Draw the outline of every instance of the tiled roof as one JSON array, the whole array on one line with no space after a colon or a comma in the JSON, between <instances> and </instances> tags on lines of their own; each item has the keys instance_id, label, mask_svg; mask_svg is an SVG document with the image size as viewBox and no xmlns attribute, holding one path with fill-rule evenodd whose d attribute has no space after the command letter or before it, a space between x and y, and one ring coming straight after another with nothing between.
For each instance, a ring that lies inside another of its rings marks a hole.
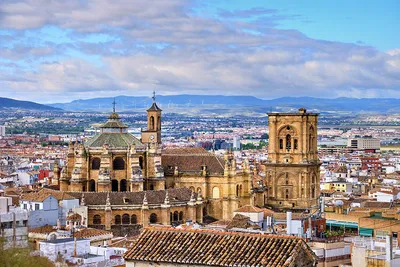
<instances>
[{"instance_id":1,"label":"tiled roof","mask_svg":"<svg viewBox=\"0 0 400 267\"><path fill-rule=\"evenodd\" d=\"M178 171L183 172L187 171L191 172L194 171L201 172L203 167L201 166L206 166L208 172L215 174L222 174L224 171L224 159L215 155L216 154L208 152L202 148L181 148L179 149L170 149L163 151L162 156L162 164L166 173L173 173L174 167L178 167Z\"/></svg>"},{"instance_id":2,"label":"tiled roof","mask_svg":"<svg viewBox=\"0 0 400 267\"><path fill-rule=\"evenodd\" d=\"M366 202L365 202L363 207L366 208L389 208L391 204L390 202L380 202L372 201L368 201Z\"/></svg>"},{"instance_id":3,"label":"tiled roof","mask_svg":"<svg viewBox=\"0 0 400 267\"><path fill-rule=\"evenodd\" d=\"M32 229L28 232L32 233L45 234L50 233L56 231L56 228L54 226L46 225L47 226L43 226Z\"/></svg>"},{"instance_id":4,"label":"tiled roof","mask_svg":"<svg viewBox=\"0 0 400 267\"><path fill-rule=\"evenodd\" d=\"M146 192L147 198L149 204L160 204L164 203L166 192L166 190L155 191L151 190L150 191L132 192L68 192L68 194L80 199L83 193L85 198L85 205L105 205L108 193L110 197L110 201L111 205L139 205L143 204L143 199ZM190 200L192 191L187 188L179 188L175 189L168 189L168 194L172 205L175 202L187 202ZM195 198L197 195L195 192Z\"/></svg>"},{"instance_id":5,"label":"tiled roof","mask_svg":"<svg viewBox=\"0 0 400 267\"><path fill-rule=\"evenodd\" d=\"M81 221L82 217L82 216L76 213L74 213L70 215L67 217L67 220L74 221Z\"/></svg>"},{"instance_id":6,"label":"tiled roof","mask_svg":"<svg viewBox=\"0 0 400 267\"><path fill-rule=\"evenodd\" d=\"M153 102L152 106L146 111L162 111L158 106L156 103L157 102Z\"/></svg>"},{"instance_id":7,"label":"tiled roof","mask_svg":"<svg viewBox=\"0 0 400 267\"><path fill-rule=\"evenodd\" d=\"M31 193L25 194L23 195L22 200L26 200L38 202L42 202L43 201L51 195L52 196L58 200L58 201L68 199L72 199L76 198L67 193L60 191L49 189L44 188L39 191L35 193Z\"/></svg>"},{"instance_id":8,"label":"tiled roof","mask_svg":"<svg viewBox=\"0 0 400 267\"><path fill-rule=\"evenodd\" d=\"M253 213L258 213L263 212L263 209L261 209L257 207L250 205L245 205L234 211L235 212Z\"/></svg>"},{"instance_id":9,"label":"tiled roof","mask_svg":"<svg viewBox=\"0 0 400 267\"><path fill-rule=\"evenodd\" d=\"M133 144L137 145L141 145L142 143L135 137L129 133L101 133L86 141L85 145L89 147L103 147L106 143L109 147L114 148L127 148L131 146Z\"/></svg>"},{"instance_id":10,"label":"tiled roof","mask_svg":"<svg viewBox=\"0 0 400 267\"><path fill-rule=\"evenodd\" d=\"M88 238L97 236L110 235L112 236L112 233L108 231L100 230L102 229L88 228L84 228L74 233L74 237L79 238Z\"/></svg>"},{"instance_id":11,"label":"tiled roof","mask_svg":"<svg viewBox=\"0 0 400 267\"><path fill-rule=\"evenodd\" d=\"M269 235L242 233L222 232L207 230L185 230L154 228L146 228L135 242L130 250L123 255L126 260L193 265L234 266L296 266L296 261L301 261L302 266L314 266L317 262L317 258L305 242L304 240L298 238Z\"/></svg>"}]
</instances>

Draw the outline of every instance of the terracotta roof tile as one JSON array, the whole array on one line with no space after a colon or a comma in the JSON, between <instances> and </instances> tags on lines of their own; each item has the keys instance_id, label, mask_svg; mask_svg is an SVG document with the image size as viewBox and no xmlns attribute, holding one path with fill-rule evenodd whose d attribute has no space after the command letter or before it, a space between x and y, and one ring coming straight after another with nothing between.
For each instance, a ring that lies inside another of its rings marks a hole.
<instances>
[{"instance_id":1,"label":"terracotta roof tile","mask_svg":"<svg viewBox=\"0 0 400 267\"><path fill-rule=\"evenodd\" d=\"M96 236L109 235L112 237L112 233L108 231L100 230L102 229L88 228L83 228L78 231L74 233L74 237L79 238L88 238Z\"/></svg>"},{"instance_id":2,"label":"terracotta roof tile","mask_svg":"<svg viewBox=\"0 0 400 267\"><path fill-rule=\"evenodd\" d=\"M231 232L225 232L206 230L183 230L159 228L146 228L135 242L130 250L123 255L126 260L193 265L236 266L291 266L298 260L302 260L302 266L315 266L317 262L317 258L305 242L304 240L297 238L272 235L268 235Z\"/></svg>"},{"instance_id":3,"label":"terracotta roof tile","mask_svg":"<svg viewBox=\"0 0 400 267\"><path fill-rule=\"evenodd\" d=\"M238 209L234 211L236 212L253 213L258 213L263 212L263 209L261 209L257 207L250 205L246 205L241 207Z\"/></svg>"}]
</instances>

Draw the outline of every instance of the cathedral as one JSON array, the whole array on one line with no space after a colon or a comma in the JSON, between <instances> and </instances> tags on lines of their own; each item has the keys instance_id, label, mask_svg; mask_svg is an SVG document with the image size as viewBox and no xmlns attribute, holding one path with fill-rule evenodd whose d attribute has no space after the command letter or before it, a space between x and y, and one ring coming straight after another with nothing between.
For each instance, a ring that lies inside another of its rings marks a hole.
<instances>
[{"instance_id":1,"label":"cathedral","mask_svg":"<svg viewBox=\"0 0 400 267\"><path fill-rule=\"evenodd\" d=\"M128 133L127 126L122 122L114 107L106 122L101 126L98 134L83 143L70 143L68 152L66 165L61 169L55 167L54 180L61 190L81 199L87 208L86 214L81 214L87 218L89 226L107 229L120 224L131 225L157 223L169 225L187 220L202 222L203 216L208 215L217 219L231 219L235 210L244 205L255 205L275 207L301 208L305 209L315 207L319 194L319 166L316 146L317 128L317 114L307 113L305 109L300 109L299 113L269 113L269 138L268 161L264 163L266 170L263 195L263 203L259 204L253 185L253 174L247 160L243 160L242 167L238 168L232 151L228 151L223 158L201 148L162 149L161 134L162 111L158 106L153 95L153 103L147 111L147 128L143 130L139 139Z\"/></svg>"}]
</instances>

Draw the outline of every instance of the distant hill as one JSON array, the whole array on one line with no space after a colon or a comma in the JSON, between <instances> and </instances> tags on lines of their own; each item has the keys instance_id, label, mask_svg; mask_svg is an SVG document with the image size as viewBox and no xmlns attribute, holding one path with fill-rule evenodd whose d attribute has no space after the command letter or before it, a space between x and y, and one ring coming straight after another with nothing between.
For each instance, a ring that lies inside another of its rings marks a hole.
<instances>
[{"instance_id":1,"label":"distant hill","mask_svg":"<svg viewBox=\"0 0 400 267\"><path fill-rule=\"evenodd\" d=\"M218 113L218 110L235 109L242 109L249 112L262 113L273 111L290 111L303 107L316 112L334 112L338 111L343 112L370 113L400 113L400 99L384 98L364 98L360 99L354 98L342 98L330 99L307 97L285 97L269 100L265 100L251 96L233 96L211 95L181 95L163 96L157 96L157 102L161 108L168 112L183 112L193 110L197 112L204 110L211 110ZM66 110L77 111L111 111L114 98L92 98L94 99L77 100L67 103L61 103L49 104L50 106ZM152 102L151 97L121 96L117 96L115 99L117 103L117 110L122 111L142 111L150 106Z\"/></svg>"},{"instance_id":2,"label":"distant hill","mask_svg":"<svg viewBox=\"0 0 400 267\"><path fill-rule=\"evenodd\" d=\"M61 110L60 108L44 105L33 102L27 101L22 101L8 98L4 98L0 97L0 109L17 109L36 110L51 110L55 111L57 110Z\"/></svg>"}]
</instances>

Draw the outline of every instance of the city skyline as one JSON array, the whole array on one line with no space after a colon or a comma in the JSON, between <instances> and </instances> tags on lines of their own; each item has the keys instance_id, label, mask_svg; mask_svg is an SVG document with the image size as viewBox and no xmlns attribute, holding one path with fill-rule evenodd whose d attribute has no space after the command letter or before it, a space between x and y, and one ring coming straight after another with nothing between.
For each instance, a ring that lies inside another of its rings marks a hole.
<instances>
[{"instance_id":1,"label":"city skyline","mask_svg":"<svg viewBox=\"0 0 400 267\"><path fill-rule=\"evenodd\" d=\"M396 34L399 24L395 12L400 5L395 1L388 1L383 4L376 1L347 3L342 0L331 4L312 1L302 4L278 1L207 1L155 1L150 5L137 0L134 5L129 1L116 2L100 1L91 2L73 1L66 3L58 1L4 1L0 7L0 84L3 97L46 103L65 102L80 99L121 95L150 95L153 90L162 95L191 94L250 95L265 99L270 99L287 96L306 96L330 98L343 97L400 98L400 53L399 38Z\"/></svg>"}]
</instances>

